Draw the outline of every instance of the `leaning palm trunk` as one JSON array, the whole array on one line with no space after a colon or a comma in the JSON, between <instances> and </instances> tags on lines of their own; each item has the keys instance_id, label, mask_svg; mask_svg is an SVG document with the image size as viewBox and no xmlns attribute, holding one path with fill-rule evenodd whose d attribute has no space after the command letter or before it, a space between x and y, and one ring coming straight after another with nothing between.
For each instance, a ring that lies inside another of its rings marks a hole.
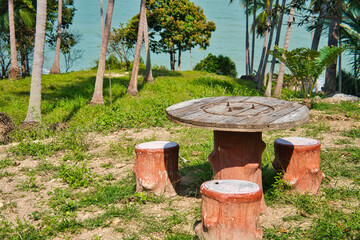
<instances>
[{"instance_id":1,"label":"leaning palm trunk","mask_svg":"<svg viewBox=\"0 0 360 240\"><path fill-rule=\"evenodd\" d=\"M54 62L52 67L50 70L50 74L60 74L59 57L60 53L61 35L62 16L62 0L58 0L58 27L57 31L56 48Z\"/></svg>"},{"instance_id":2,"label":"leaning palm trunk","mask_svg":"<svg viewBox=\"0 0 360 240\"><path fill-rule=\"evenodd\" d=\"M44 55L45 37L46 20L47 0L37 0L36 23L35 43L34 52L34 56L32 72L31 83L30 95L28 109L26 118L23 122L24 124L37 122L41 122L41 93L42 75L42 71Z\"/></svg>"},{"instance_id":3,"label":"leaning palm trunk","mask_svg":"<svg viewBox=\"0 0 360 240\"><path fill-rule=\"evenodd\" d=\"M248 4L248 0L246 0L246 52L245 56L246 60L245 62L246 66L245 67L246 71L246 75L249 75L250 73L249 55L249 21Z\"/></svg>"},{"instance_id":4,"label":"leaning palm trunk","mask_svg":"<svg viewBox=\"0 0 360 240\"><path fill-rule=\"evenodd\" d=\"M279 0L276 0L275 5L275 9L274 11L275 13L272 20L271 25L269 41L267 47L267 49L271 49L273 34L275 26L276 19L277 13L278 8ZM266 51L265 59L263 64L263 68L262 68L260 78L261 79L258 83L258 89L261 89L262 83L263 82L265 86L266 84L266 72L268 59L269 55L268 51Z\"/></svg>"},{"instance_id":5,"label":"leaning palm trunk","mask_svg":"<svg viewBox=\"0 0 360 240\"><path fill-rule=\"evenodd\" d=\"M321 7L318 19L318 24L316 25L314 34L311 47L311 50L317 51L318 49L319 44L322 31L323 26L325 21L325 18L327 10L327 4L325 3L323 3Z\"/></svg>"},{"instance_id":6,"label":"leaning palm trunk","mask_svg":"<svg viewBox=\"0 0 360 240\"><path fill-rule=\"evenodd\" d=\"M289 45L291 34L293 22L295 11L295 0L293 0L291 4L291 8L290 10L286 33L284 41L284 47L283 45L284 50L287 50ZM281 62L280 64L277 82L274 92L274 97L279 98L281 97L281 93L283 82L284 75L285 69L285 65Z\"/></svg>"},{"instance_id":7,"label":"leaning palm trunk","mask_svg":"<svg viewBox=\"0 0 360 240\"><path fill-rule=\"evenodd\" d=\"M144 8L145 9L146 0L141 0L140 12L139 21L138 31L137 40L133 65L131 78L129 84L127 91L127 93L133 96L137 95L138 92L137 87L137 80L139 68L140 61L140 57L142 42L143 32L144 28L143 23L144 25L144 20L143 18L145 17L142 9Z\"/></svg>"},{"instance_id":8,"label":"leaning palm trunk","mask_svg":"<svg viewBox=\"0 0 360 240\"><path fill-rule=\"evenodd\" d=\"M256 0L254 0L254 6L253 21L253 25L252 42L252 49L251 56L250 71L250 75L254 74L253 73L254 58L255 52L255 43L256 35L255 37L256 22L257 24L256 18L257 4Z\"/></svg>"},{"instance_id":9,"label":"leaning palm trunk","mask_svg":"<svg viewBox=\"0 0 360 240\"><path fill-rule=\"evenodd\" d=\"M270 97L271 95L272 82L273 74L275 66L276 60L275 56L273 56L270 69L269 76L265 93L265 96ZM275 47L277 46L279 45L281 30L281 26L282 26L284 11L283 10L285 6L286 2L286 0L283 0L281 8L282 8L280 16L278 22L276 35L275 44L274 42ZM274 51L276 54L277 49L275 48Z\"/></svg>"},{"instance_id":10,"label":"leaning palm trunk","mask_svg":"<svg viewBox=\"0 0 360 240\"><path fill-rule=\"evenodd\" d=\"M146 8L144 11L145 15L144 20L145 21L143 26L144 28L143 34L144 34L145 49L146 55L146 72L145 81L148 82L153 82L154 80L152 74L151 61L150 54L149 39L148 26L146 14Z\"/></svg>"},{"instance_id":11,"label":"leaning palm trunk","mask_svg":"<svg viewBox=\"0 0 360 240\"><path fill-rule=\"evenodd\" d=\"M324 88L325 92L327 92L332 93L336 91L336 75L337 61L335 60L333 64L329 65L326 69L325 82ZM333 19L330 21L329 32L328 46L338 46L338 37L340 21L337 19Z\"/></svg>"},{"instance_id":12,"label":"leaning palm trunk","mask_svg":"<svg viewBox=\"0 0 360 240\"><path fill-rule=\"evenodd\" d=\"M115 0L109 0L108 2L106 16L105 22L104 31L102 35L102 42L101 46L97 73L96 78L95 87L92 99L90 103L91 104L104 104L103 97L103 80L105 71L106 57L107 48L110 32L114 3Z\"/></svg>"},{"instance_id":13,"label":"leaning palm trunk","mask_svg":"<svg viewBox=\"0 0 360 240\"><path fill-rule=\"evenodd\" d=\"M260 89L261 87L263 78L261 76L262 71L264 63L265 55L267 51L268 43L268 39L270 28L270 20L272 5L272 0L270 0L270 4L269 5L267 18L266 23L266 30L264 38L264 42L263 46L262 53L260 60L259 67L258 65L258 70L255 77L255 82L257 82L258 83L257 88Z\"/></svg>"},{"instance_id":14,"label":"leaning palm trunk","mask_svg":"<svg viewBox=\"0 0 360 240\"><path fill-rule=\"evenodd\" d=\"M11 80L19 78L20 74L20 70L18 66L17 59L16 41L15 34L15 30L14 13L14 9L13 0L8 0L9 23L10 33L10 40L11 60L11 64L9 72L9 80Z\"/></svg>"}]
</instances>

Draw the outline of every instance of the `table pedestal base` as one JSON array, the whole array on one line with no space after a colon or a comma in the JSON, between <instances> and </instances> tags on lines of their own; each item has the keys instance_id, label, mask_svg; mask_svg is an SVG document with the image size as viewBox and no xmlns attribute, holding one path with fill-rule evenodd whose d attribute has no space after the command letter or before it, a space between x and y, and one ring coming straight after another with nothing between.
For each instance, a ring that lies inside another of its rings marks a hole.
<instances>
[{"instance_id":1,"label":"table pedestal base","mask_svg":"<svg viewBox=\"0 0 360 240\"><path fill-rule=\"evenodd\" d=\"M236 179L249 181L258 184L262 192L262 169L261 171L262 154L266 145L262 140L262 132L236 132L214 131L214 151L209 155L208 159L213 169L214 179ZM260 204L260 212L264 212L266 208L263 193Z\"/></svg>"}]
</instances>

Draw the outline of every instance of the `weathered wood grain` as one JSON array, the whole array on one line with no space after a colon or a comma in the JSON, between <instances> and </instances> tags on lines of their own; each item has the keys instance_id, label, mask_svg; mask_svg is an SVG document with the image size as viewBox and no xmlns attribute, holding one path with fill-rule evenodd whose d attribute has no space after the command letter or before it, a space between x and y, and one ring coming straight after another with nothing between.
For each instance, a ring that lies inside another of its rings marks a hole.
<instances>
[{"instance_id":1,"label":"weathered wood grain","mask_svg":"<svg viewBox=\"0 0 360 240\"><path fill-rule=\"evenodd\" d=\"M301 125L305 123L309 120L309 111L306 107L294 102L287 101L264 97L250 97L236 96L230 97L224 96L222 97L217 97L198 99L183 102L173 105L166 109L168 119L174 122L186 125L202 128L225 131L234 131L251 132L284 129Z\"/></svg>"}]
</instances>

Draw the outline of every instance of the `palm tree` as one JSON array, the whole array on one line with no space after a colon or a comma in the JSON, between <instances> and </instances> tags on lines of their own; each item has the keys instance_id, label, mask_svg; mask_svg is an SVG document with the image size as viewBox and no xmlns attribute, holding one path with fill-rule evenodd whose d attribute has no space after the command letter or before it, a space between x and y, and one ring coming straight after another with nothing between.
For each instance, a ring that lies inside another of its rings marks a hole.
<instances>
[{"instance_id":1,"label":"palm tree","mask_svg":"<svg viewBox=\"0 0 360 240\"><path fill-rule=\"evenodd\" d=\"M104 26L103 21L103 0L100 0L100 16L101 30L101 36L103 35L104 29L103 31Z\"/></svg>"},{"instance_id":2,"label":"palm tree","mask_svg":"<svg viewBox=\"0 0 360 240\"><path fill-rule=\"evenodd\" d=\"M268 37L270 29L270 20L272 5L272 0L269 0L269 6L267 10L266 31L265 29L265 32L264 41L261 58L260 59L260 64L259 62L258 70L255 77L255 82L258 82L258 84L257 88L259 88L259 84L260 80L262 83L261 75L264 63L265 55L267 51L268 43ZM261 89L261 84L260 87Z\"/></svg>"},{"instance_id":3,"label":"palm tree","mask_svg":"<svg viewBox=\"0 0 360 240\"><path fill-rule=\"evenodd\" d=\"M148 26L146 14L146 8L144 11L145 15L144 20L145 21L143 25L144 29L143 30L144 39L146 56L146 72L145 81L148 82L153 82L154 80L152 74L151 62L150 53L149 39Z\"/></svg>"},{"instance_id":4,"label":"palm tree","mask_svg":"<svg viewBox=\"0 0 360 240\"><path fill-rule=\"evenodd\" d=\"M276 47L277 52L271 51L270 53L281 61L291 72L296 79L301 82L302 86L302 90L303 96L306 99L310 98L317 80L326 67L330 64L344 51L349 47L346 46L342 47L330 46L325 46L319 51L314 51L308 48L297 48L291 51L288 51L280 47Z\"/></svg>"},{"instance_id":5,"label":"palm tree","mask_svg":"<svg viewBox=\"0 0 360 240\"><path fill-rule=\"evenodd\" d=\"M338 46L338 42L339 32L341 13L342 5L342 1L340 0L335 0L334 3L334 8L333 13L331 17L329 28L328 41L328 46ZM326 72L325 80L324 91L328 93L332 93L336 91L336 76L337 62L335 58L334 62L327 67Z\"/></svg>"},{"instance_id":6,"label":"palm tree","mask_svg":"<svg viewBox=\"0 0 360 240\"><path fill-rule=\"evenodd\" d=\"M278 6L279 0L276 0L275 4L274 13L272 17L273 18L271 22L270 29L270 35L269 40L267 45L267 49L271 49L271 47L273 35L274 30L277 17ZM269 54L267 50L266 53L262 69L261 71L260 80L258 83L258 89L261 89L262 83L266 83L265 79L266 77L266 70ZM271 17L271 13L270 11L270 15Z\"/></svg>"},{"instance_id":7,"label":"palm tree","mask_svg":"<svg viewBox=\"0 0 360 240\"><path fill-rule=\"evenodd\" d=\"M32 71L30 95L28 108L27 115L23 123L27 124L41 121L41 93L42 75L42 71L44 56L45 36L46 24L46 20L47 0L37 0L36 21L35 45Z\"/></svg>"},{"instance_id":8,"label":"palm tree","mask_svg":"<svg viewBox=\"0 0 360 240\"><path fill-rule=\"evenodd\" d=\"M60 74L59 57L60 53L61 35L62 17L62 7L63 3L62 0L58 0L58 24L57 31L56 44L56 48L54 60L52 68L50 70L50 74Z\"/></svg>"},{"instance_id":9,"label":"palm tree","mask_svg":"<svg viewBox=\"0 0 360 240\"><path fill-rule=\"evenodd\" d=\"M11 80L19 78L20 74L20 70L18 66L17 59L16 41L15 34L15 30L14 11L14 7L13 0L8 0L9 23L10 35L11 62L11 66L9 72L9 80Z\"/></svg>"},{"instance_id":10,"label":"palm tree","mask_svg":"<svg viewBox=\"0 0 360 240\"><path fill-rule=\"evenodd\" d=\"M96 78L95 87L92 99L90 103L91 104L104 104L103 95L103 81L105 70L105 64L107 48L110 33L112 17L114 5L115 0L109 0L108 2L106 16L105 22L104 31L102 35L102 42L101 46L97 73Z\"/></svg>"},{"instance_id":11,"label":"palm tree","mask_svg":"<svg viewBox=\"0 0 360 240\"><path fill-rule=\"evenodd\" d=\"M274 45L277 46L279 45L281 31L283 19L285 4L286 4L286 0L283 0L282 3L281 7L281 11L278 22L277 28L276 37ZM274 69L275 68L276 58L273 56L270 69L269 76L265 93L265 96L270 97L271 95L272 81ZM276 51L276 50L277 49L273 50Z\"/></svg>"},{"instance_id":12,"label":"palm tree","mask_svg":"<svg viewBox=\"0 0 360 240\"><path fill-rule=\"evenodd\" d=\"M133 64L132 73L131 77L127 91L127 93L133 96L137 95L138 92L137 87L137 78L139 69L142 40L145 22L144 19L146 13L145 8L146 0L141 0L140 11L139 22L137 39L135 53Z\"/></svg>"},{"instance_id":13,"label":"palm tree","mask_svg":"<svg viewBox=\"0 0 360 240\"><path fill-rule=\"evenodd\" d=\"M354 8L352 5L347 5L346 8L344 7L343 14L344 12L344 18L341 24L341 38L343 42L352 46L353 48L350 49L351 54L353 54L353 58L352 67L354 71L354 78L355 94L358 95L358 82L360 70L360 66L359 62L360 60L359 56L360 48L360 13L358 9L360 6Z\"/></svg>"},{"instance_id":14,"label":"palm tree","mask_svg":"<svg viewBox=\"0 0 360 240\"><path fill-rule=\"evenodd\" d=\"M287 30L285 36L283 49L286 50L287 50L290 42L290 40L292 28L294 17L295 11L295 7L296 1L294 0L292 0L289 15L287 27ZM279 98L281 97L281 90L282 88L284 75L285 67L284 63L281 62L280 64L277 82L275 88L274 93L274 97Z\"/></svg>"},{"instance_id":15,"label":"palm tree","mask_svg":"<svg viewBox=\"0 0 360 240\"><path fill-rule=\"evenodd\" d=\"M319 44L322 31L325 20L326 15L328 7L328 0L327 1L327 2L322 3L320 8L320 12L318 18L317 24L316 25L311 47L312 50L317 51L318 49ZM316 4L316 1L313 3Z\"/></svg>"},{"instance_id":16,"label":"palm tree","mask_svg":"<svg viewBox=\"0 0 360 240\"><path fill-rule=\"evenodd\" d=\"M256 16L257 6L257 0L254 0L253 5L253 24L252 41L252 46L251 57L250 70L249 72L251 76L253 73L254 60L255 50L255 39L256 39L255 35L256 31L255 30L257 26Z\"/></svg>"}]
</instances>

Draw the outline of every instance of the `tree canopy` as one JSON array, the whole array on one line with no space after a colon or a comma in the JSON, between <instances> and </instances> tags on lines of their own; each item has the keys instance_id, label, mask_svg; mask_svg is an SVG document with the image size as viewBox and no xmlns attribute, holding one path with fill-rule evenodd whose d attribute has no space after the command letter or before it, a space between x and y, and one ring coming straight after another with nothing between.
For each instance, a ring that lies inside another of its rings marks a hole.
<instances>
[{"instance_id":1,"label":"tree canopy","mask_svg":"<svg viewBox=\"0 0 360 240\"><path fill-rule=\"evenodd\" d=\"M150 45L153 52L158 53L169 53L172 60L176 51L185 51L197 46L205 50L210 44L211 33L216 29L215 23L211 21L207 21L202 8L187 0L151 0L147 2L147 11L149 30L149 34L151 41ZM136 42L136 37L139 20L139 15L135 15L129 22L127 26L127 40L130 42Z\"/></svg>"}]
</instances>

